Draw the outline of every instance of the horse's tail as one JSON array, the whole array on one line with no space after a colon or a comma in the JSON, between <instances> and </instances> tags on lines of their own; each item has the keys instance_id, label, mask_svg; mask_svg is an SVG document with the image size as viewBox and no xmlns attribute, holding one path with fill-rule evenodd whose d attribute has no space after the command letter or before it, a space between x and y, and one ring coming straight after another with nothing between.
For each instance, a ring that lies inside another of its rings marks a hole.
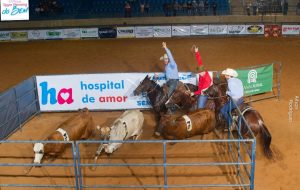
<instances>
[{"instance_id":1,"label":"horse's tail","mask_svg":"<svg viewBox=\"0 0 300 190\"><path fill-rule=\"evenodd\" d=\"M269 131L266 126L265 126L263 122L260 126L261 130L262 141L263 143L264 153L265 155L268 159L272 159L273 157L273 153L270 147L271 143L272 137Z\"/></svg>"}]
</instances>

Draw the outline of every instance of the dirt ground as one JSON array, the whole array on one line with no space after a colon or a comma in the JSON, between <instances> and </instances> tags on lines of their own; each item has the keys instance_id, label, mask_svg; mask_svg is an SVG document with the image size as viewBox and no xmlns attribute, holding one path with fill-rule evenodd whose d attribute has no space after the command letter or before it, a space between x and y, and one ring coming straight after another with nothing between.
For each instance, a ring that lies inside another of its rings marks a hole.
<instances>
[{"instance_id":1,"label":"dirt ground","mask_svg":"<svg viewBox=\"0 0 300 190\"><path fill-rule=\"evenodd\" d=\"M275 62L281 62L283 66L281 81L281 93L280 100L270 99L257 102L252 105L262 114L268 128L272 135L272 147L280 156L274 162L264 158L258 146L255 173L255 189L262 190L298 190L300 175L300 157L299 153L300 139L300 113L295 102L296 96L300 96L299 84L300 78L299 72L300 68L300 38L287 37L268 39L260 37L207 37L209 38L159 39L126 39L104 40L60 41L45 41L0 43L1 73L0 91L3 91L34 75L71 74L86 73L158 72L163 70L163 65L158 59L164 53L160 42L165 41L172 52L181 72L188 71L196 72L196 60L189 50L193 44L198 46L207 70L222 70L228 67L237 68L258 65ZM64 183L66 179L62 177L62 173L73 176L72 167L61 170L50 167L46 169L33 168L29 177L20 176L21 168L6 168L0 167L0 183L13 183L18 179L20 183L33 183L38 184L47 181L51 184L57 184ZM22 129L11 136L8 140L43 140L53 128L73 113L46 113L37 116L25 125ZM107 181L113 183L119 183L116 178L128 177L128 181L134 181L138 184L163 183L160 169L136 169L128 168L120 171L117 176L114 169L106 169L106 176L102 175L104 171L92 172L87 169L82 172L90 178L84 178L85 183L99 182L99 177L107 177ZM160 148L155 144L138 146L134 144L134 148L143 154L131 154L126 161L122 158L131 147L126 144L109 162L122 159L122 163L133 162L139 162L139 159L149 156L151 161L159 162L161 158L152 151L154 146ZM1 143L0 148L1 162L21 158L23 163L29 163L33 156L30 144L23 148ZM181 155L181 159L187 162L192 161L200 157L208 161L213 152L202 152L208 150L196 144L190 150L191 144L187 149L184 145L178 144L167 149L175 155ZM171 179L182 184L189 178L197 182L212 183L208 181L221 182L224 178L218 180L216 176L211 174L209 169L197 168L191 176L188 169L174 169L178 173L185 174L186 178L180 177ZM94 120L101 125L110 124L121 112L93 112ZM156 123L151 112L145 111L145 124L142 139L153 139L152 134ZM97 145L85 147L87 155L93 154ZM289 119L289 101L294 99L292 117ZM134 179L137 173L142 175L144 179ZM55 177L45 179L40 177L44 175L52 175ZM67 179L67 184L75 184L72 178ZM67 158L71 156L70 150L62 157ZM207 175L198 172L198 170L205 170ZM152 173L159 176L153 179ZM211 139L209 135L203 139ZM10 189L2 186L0 189Z\"/></svg>"}]
</instances>

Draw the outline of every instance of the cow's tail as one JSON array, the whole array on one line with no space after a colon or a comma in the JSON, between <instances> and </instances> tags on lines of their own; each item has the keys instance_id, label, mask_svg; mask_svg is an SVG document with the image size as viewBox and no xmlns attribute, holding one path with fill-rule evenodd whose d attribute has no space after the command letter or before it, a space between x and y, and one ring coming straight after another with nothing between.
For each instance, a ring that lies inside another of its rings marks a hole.
<instances>
[{"instance_id":1,"label":"cow's tail","mask_svg":"<svg viewBox=\"0 0 300 190\"><path fill-rule=\"evenodd\" d=\"M269 131L263 122L260 125L261 130L261 134L263 146L264 153L265 155L268 159L272 159L273 157L273 153L270 146L271 144L272 137Z\"/></svg>"}]
</instances>

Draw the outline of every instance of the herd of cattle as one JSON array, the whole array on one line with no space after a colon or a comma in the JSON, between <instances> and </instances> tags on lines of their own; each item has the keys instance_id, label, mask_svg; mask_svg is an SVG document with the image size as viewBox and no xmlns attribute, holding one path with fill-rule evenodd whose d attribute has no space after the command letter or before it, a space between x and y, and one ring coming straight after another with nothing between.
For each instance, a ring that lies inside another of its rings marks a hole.
<instances>
[{"instance_id":1,"label":"herd of cattle","mask_svg":"<svg viewBox=\"0 0 300 190\"><path fill-rule=\"evenodd\" d=\"M44 141L69 141L86 140L91 138L98 139L108 143L101 143L95 155L95 162L103 149L106 153L110 154L117 150L122 144L120 141L129 140L127 139L137 140L141 135L143 130L144 116L140 110L127 110L110 125L112 126L100 126L95 124L91 114L87 108L79 109L78 113L72 116L58 126L56 130L47 137ZM164 125L164 130L162 134L165 139L182 139L201 134L205 134L213 131L215 124L215 115L212 111L204 109L206 110L198 110L179 117L169 116L163 117L160 122ZM35 143L33 149L35 154L34 163L37 164L41 164L43 158L49 158L53 159L61 155L64 151L68 143ZM198 119L202 117L207 119Z\"/></svg>"}]
</instances>

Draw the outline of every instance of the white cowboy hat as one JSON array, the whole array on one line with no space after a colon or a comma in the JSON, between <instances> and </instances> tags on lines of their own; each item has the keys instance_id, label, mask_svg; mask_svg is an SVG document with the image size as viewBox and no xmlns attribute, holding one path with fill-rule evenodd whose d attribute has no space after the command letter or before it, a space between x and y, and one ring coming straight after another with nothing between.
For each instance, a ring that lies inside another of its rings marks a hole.
<instances>
[{"instance_id":1,"label":"white cowboy hat","mask_svg":"<svg viewBox=\"0 0 300 190\"><path fill-rule=\"evenodd\" d=\"M164 55L160 57L160 60L168 59L168 55L166 54L164 54Z\"/></svg>"},{"instance_id":2,"label":"white cowboy hat","mask_svg":"<svg viewBox=\"0 0 300 190\"><path fill-rule=\"evenodd\" d=\"M230 68L226 68L228 69L222 71L223 76L224 75L228 75L234 77L238 77L238 72L237 74L236 70Z\"/></svg>"}]
</instances>

